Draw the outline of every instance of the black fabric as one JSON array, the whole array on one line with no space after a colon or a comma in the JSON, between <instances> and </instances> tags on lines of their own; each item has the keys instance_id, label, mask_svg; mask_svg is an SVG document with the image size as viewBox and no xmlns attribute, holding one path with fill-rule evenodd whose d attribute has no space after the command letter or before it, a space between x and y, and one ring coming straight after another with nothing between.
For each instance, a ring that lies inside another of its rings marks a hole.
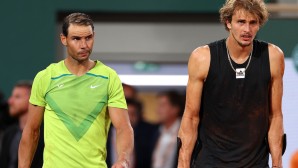
<instances>
[{"instance_id":1,"label":"black fabric","mask_svg":"<svg viewBox=\"0 0 298 168\"><path fill-rule=\"evenodd\" d=\"M18 149L20 141L22 135L22 131L19 129L18 128L14 135L12 139L11 138L11 142L9 148L9 153L8 153L10 160L9 158L8 168L14 168L16 167L16 163L18 163Z\"/></svg>"},{"instance_id":2,"label":"black fabric","mask_svg":"<svg viewBox=\"0 0 298 168\"><path fill-rule=\"evenodd\" d=\"M113 126L111 125L108 133L108 137L106 147L107 152L106 163L108 167L112 167L112 163L113 165L112 160L111 152L112 148L111 150L112 141L111 143L112 132L111 130Z\"/></svg>"},{"instance_id":3,"label":"black fabric","mask_svg":"<svg viewBox=\"0 0 298 168\"><path fill-rule=\"evenodd\" d=\"M158 125L149 124L149 123L142 121L141 121L133 128L134 130L134 140L135 164L135 168L151 168L153 150L159 134L158 133ZM111 158L111 131L109 131L109 133L107 143L107 155L106 162L108 167L112 167Z\"/></svg>"},{"instance_id":4,"label":"black fabric","mask_svg":"<svg viewBox=\"0 0 298 168\"><path fill-rule=\"evenodd\" d=\"M12 144L15 138L17 133L21 130L19 130L19 125L17 124L10 126L5 132L3 136L2 147L0 154L0 168L8 168L11 160L10 151L12 147L13 144ZM40 130L40 136L36 152L35 153L34 158L31 165L31 168L41 168L43 163L43 151L44 147L43 128L43 123ZM15 162L14 165L15 168L17 168L19 163ZM18 155L17 151L15 154L15 157L19 156Z\"/></svg>"},{"instance_id":5,"label":"black fabric","mask_svg":"<svg viewBox=\"0 0 298 168\"><path fill-rule=\"evenodd\" d=\"M156 144L158 137L158 125L153 125L143 121L142 121L134 128L135 140L135 149L134 147L136 160L135 168L151 168L152 166L152 159L154 147Z\"/></svg>"},{"instance_id":6,"label":"black fabric","mask_svg":"<svg viewBox=\"0 0 298 168\"><path fill-rule=\"evenodd\" d=\"M266 140L269 124L269 89L271 76L270 73L270 68L268 48L268 44L260 41L254 40L252 58L249 66L245 73L245 79L236 79L236 75L229 62L226 48L225 39L209 44L211 60L208 76L204 84L202 98L200 115L199 134L195 151L193 155L194 159L192 163L192 167L207 168L219 167L220 168L261 168L268 167L268 163L269 153ZM245 68L248 63L248 59L244 64L237 64L233 62L234 68Z\"/></svg>"}]
</instances>

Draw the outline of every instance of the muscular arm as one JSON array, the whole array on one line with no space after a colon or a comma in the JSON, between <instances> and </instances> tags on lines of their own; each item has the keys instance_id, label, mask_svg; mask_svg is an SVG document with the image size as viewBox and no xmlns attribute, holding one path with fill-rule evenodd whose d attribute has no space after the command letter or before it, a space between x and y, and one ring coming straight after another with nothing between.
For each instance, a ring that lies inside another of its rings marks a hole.
<instances>
[{"instance_id":1,"label":"muscular arm","mask_svg":"<svg viewBox=\"0 0 298 168\"><path fill-rule=\"evenodd\" d=\"M33 157L37 147L39 136L40 126L42 122L43 118L44 111L44 107L36 106L35 106L31 104L29 106L29 110L28 119L25 127L23 131L22 136L19 147L18 158L19 159L18 163L18 167L21 168L30 168Z\"/></svg>"},{"instance_id":2,"label":"muscular arm","mask_svg":"<svg viewBox=\"0 0 298 168\"><path fill-rule=\"evenodd\" d=\"M113 124L116 130L116 141L118 158L116 163L111 167L114 168L127 168L123 165L127 164L129 165L130 156L131 156L133 149L134 141L133 134L133 130L130 124L130 123L127 110L118 108L109 107L109 114Z\"/></svg>"},{"instance_id":3,"label":"muscular arm","mask_svg":"<svg viewBox=\"0 0 298 168\"><path fill-rule=\"evenodd\" d=\"M270 63L271 75L270 98L270 115L269 122L270 122L268 135L268 139L270 151L272 158L272 166L275 166L282 167L282 138L284 133L283 126L282 103L283 85L284 63L284 56L282 52L279 48L275 46L270 44L269 47L269 53Z\"/></svg>"},{"instance_id":4,"label":"muscular arm","mask_svg":"<svg viewBox=\"0 0 298 168\"><path fill-rule=\"evenodd\" d=\"M186 102L185 111L182 120L178 136L181 140L182 144L181 148L179 152L178 167L181 168L190 168L190 163L192 152L196 142L197 138L199 119L199 113L202 93L204 81L207 76L210 64L210 51L208 46L204 46L197 49L192 53L189 60L188 69L189 76L187 88L186 98Z\"/></svg>"}]
</instances>

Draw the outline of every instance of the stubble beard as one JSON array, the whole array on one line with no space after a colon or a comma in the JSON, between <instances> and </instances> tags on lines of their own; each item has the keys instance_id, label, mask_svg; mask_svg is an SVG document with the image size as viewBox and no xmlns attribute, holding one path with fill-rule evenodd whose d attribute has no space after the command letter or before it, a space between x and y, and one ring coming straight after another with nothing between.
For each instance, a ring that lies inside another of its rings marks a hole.
<instances>
[{"instance_id":1,"label":"stubble beard","mask_svg":"<svg viewBox=\"0 0 298 168\"><path fill-rule=\"evenodd\" d=\"M82 63L87 61L91 58L90 57L92 51L90 50L86 51L88 52L88 56L85 58L80 59L80 55L79 57L80 52L77 53L77 56L70 55L72 59L78 62L78 63Z\"/></svg>"},{"instance_id":2,"label":"stubble beard","mask_svg":"<svg viewBox=\"0 0 298 168\"><path fill-rule=\"evenodd\" d=\"M16 118L18 118L25 114L26 114L28 109L24 110L26 109L16 109L12 107L10 107L9 111L9 115L10 113L11 117Z\"/></svg>"},{"instance_id":3,"label":"stubble beard","mask_svg":"<svg viewBox=\"0 0 298 168\"><path fill-rule=\"evenodd\" d=\"M236 42L237 42L239 46L244 47L242 48L250 46L252 43L252 42L247 43L249 44L244 44L238 40L237 39L234 35L233 32L231 32L232 36ZM254 39L254 38L253 37L253 39Z\"/></svg>"}]
</instances>

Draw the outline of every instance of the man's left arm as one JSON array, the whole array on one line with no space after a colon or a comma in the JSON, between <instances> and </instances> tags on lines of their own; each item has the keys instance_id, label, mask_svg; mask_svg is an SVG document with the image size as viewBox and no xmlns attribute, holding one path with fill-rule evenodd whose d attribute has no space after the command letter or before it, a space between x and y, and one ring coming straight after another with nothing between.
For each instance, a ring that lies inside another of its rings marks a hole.
<instances>
[{"instance_id":1,"label":"man's left arm","mask_svg":"<svg viewBox=\"0 0 298 168\"><path fill-rule=\"evenodd\" d=\"M283 86L283 82L284 66L285 68L284 61L284 55L281 49L280 49L276 46L269 44L269 49L270 69L271 73L270 96L270 107L269 122L268 141L271 155L272 159L272 167L279 168L283 167L282 166L282 157L283 137L284 132L283 125L282 102Z\"/></svg>"},{"instance_id":2,"label":"man's left arm","mask_svg":"<svg viewBox=\"0 0 298 168\"><path fill-rule=\"evenodd\" d=\"M118 157L117 162L113 164L112 168L128 168L131 154L133 150L134 142L133 130L130 123L128 113L126 109L117 108L113 107L109 107L109 113L112 123L116 130L116 146Z\"/></svg>"}]
</instances>

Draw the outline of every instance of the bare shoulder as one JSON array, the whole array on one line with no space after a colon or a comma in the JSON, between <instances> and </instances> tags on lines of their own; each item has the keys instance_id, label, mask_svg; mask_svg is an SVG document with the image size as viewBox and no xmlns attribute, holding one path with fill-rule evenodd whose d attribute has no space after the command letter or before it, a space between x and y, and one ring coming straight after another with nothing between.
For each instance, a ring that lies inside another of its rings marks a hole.
<instances>
[{"instance_id":1,"label":"bare shoulder","mask_svg":"<svg viewBox=\"0 0 298 168\"><path fill-rule=\"evenodd\" d=\"M272 76L274 76L280 74L282 75L284 71L284 54L282 50L277 46L273 44L269 43L268 46L269 53L270 67Z\"/></svg>"},{"instance_id":2,"label":"bare shoulder","mask_svg":"<svg viewBox=\"0 0 298 168\"><path fill-rule=\"evenodd\" d=\"M210 64L210 49L208 45L204 45L206 46L201 46L195 49L191 54L188 65L189 69L189 73L190 75L194 75L197 77L205 79L207 77Z\"/></svg>"},{"instance_id":3,"label":"bare shoulder","mask_svg":"<svg viewBox=\"0 0 298 168\"><path fill-rule=\"evenodd\" d=\"M201 46L197 48L192 52L190 57L190 61L193 61L197 63L204 62L208 60L209 59L210 61L210 49L208 45L204 45L206 46Z\"/></svg>"},{"instance_id":4,"label":"bare shoulder","mask_svg":"<svg viewBox=\"0 0 298 168\"><path fill-rule=\"evenodd\" d=\"M269 43L268 46L269 51L269 55L270 61L283 61L284 59L284 54L282 50L277 46L273 44Z\"/></svg>"}]
</instances>

